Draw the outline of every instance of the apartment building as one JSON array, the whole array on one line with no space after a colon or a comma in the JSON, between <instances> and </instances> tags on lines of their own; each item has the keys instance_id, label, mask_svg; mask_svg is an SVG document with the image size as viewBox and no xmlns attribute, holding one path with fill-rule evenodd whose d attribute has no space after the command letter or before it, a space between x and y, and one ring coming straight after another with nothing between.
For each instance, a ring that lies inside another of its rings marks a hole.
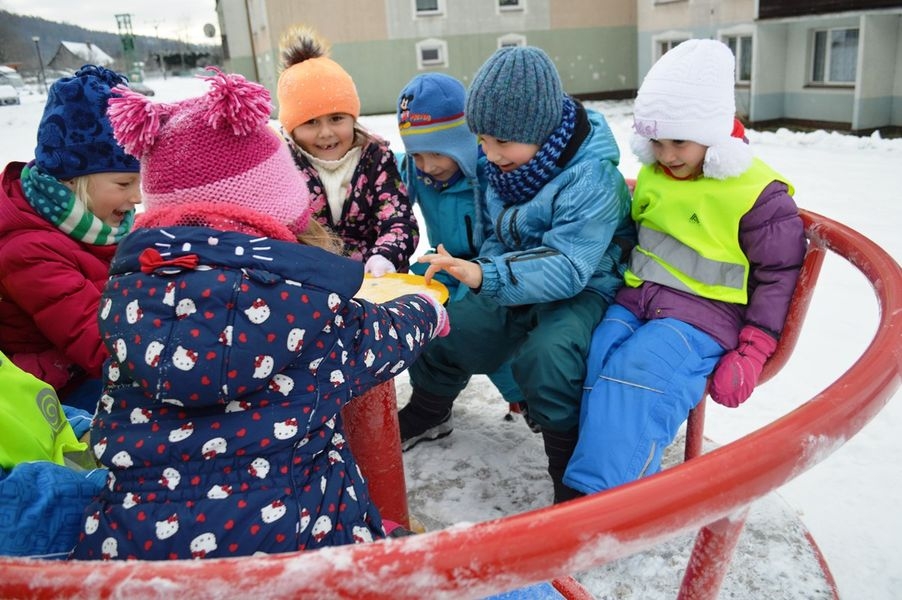
<instances>
[{"instance_id":1,"label":"apartment building","mask_svg":"<svg viewBox=\"0 0 902 600\"><path fill-rule=\"evenodd\" d=\"M433 70L451 74L467 84L484 60L500 46L529 44L543 48L555 61L567 92L583 98L632 97L649 67L669 48L692 37L721 39L732 48L736 57L736 98L739 115L751 124L792 123L865 132L880 128L902 128L902 3L885 0L621 0L334 0L327 3L308 0L217 0L227 68L255 79L274 91L280 68L279 39L293 25L310 25L332 44L332 57L345 67L357 83L364 113L394 112L398 92L415 73Z\"/></svg>"},{"instance_id":2,"label":"apartment building","mask_svg":"<svg viewBox=\"0 0 902 600\"><path fill-rule=\"evenodd\" d=\"M350 73L357 86L364 114L394 112L398 94L410 78L422 71L441 71L468 83L481 65L497 48L509 45L534 45L542 48L554 59L568 93L589 97L631 97L637 88L635 4L614 0L332 0L328 3L314 0L219 0L217 4L228 69L252 77L274 92L280 69L278 46L281 35L293 25L309 25L331 44L331 56Z\"/></svg>"}]
</instances>

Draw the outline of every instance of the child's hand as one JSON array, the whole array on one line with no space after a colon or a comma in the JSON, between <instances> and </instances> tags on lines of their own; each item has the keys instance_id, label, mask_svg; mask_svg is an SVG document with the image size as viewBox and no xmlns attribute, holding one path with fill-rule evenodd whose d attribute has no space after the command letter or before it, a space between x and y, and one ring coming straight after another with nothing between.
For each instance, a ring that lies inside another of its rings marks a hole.
<instances>
[{"instance_id":1,"label":"child's hand","mask_svg":"<svg viewBox=\"0 0 902 600\"><path fill-rule=\"evenodd\" d=\"M387 259L380 255L373 255L365 262L365 273L376 277L380 277L386 274L396 272L395 266Z\"/></svg>"},{"instance_id":2,"label":"child's hand","mask_svg":"<svg viewBox=\"0 0 902 600\"><path fill-rule=\"evenodd\" d=\"M477 264L468 260L455 258L446 251L443 245L439 244L435 253L422 256L417 261L421 263L430 263L424 275L427 285L438 271L443 270L470 288L477 289L481 286L483 277L481 267Z\"/></svg>"},{"instance_id":3,"label":"child's hand","mask_svg":"<svg viewBox=\"0 0 902 600\"><path fill-rule=\"evenodd\" d=\"M436 326L433 331L432 338L441 337L446 337L450 331L450 321L445 307L434 297L430 294L426 293L419 293L418 296L430 304L436 312Z\"/></svg>"},{"instance_id":4,"label":"child's hand","mask_svg":"<svg viewBox=\"0 0 902 600\"><path fill-rule=\"evenodd\" d=\"M734 408L748 399L757 384L765 362L775 352L777 340L757 327L747 325L740 331L738 348L723 355L714 372L709 390L712 399L725 406Z\"/></svg>"}]
</instances>

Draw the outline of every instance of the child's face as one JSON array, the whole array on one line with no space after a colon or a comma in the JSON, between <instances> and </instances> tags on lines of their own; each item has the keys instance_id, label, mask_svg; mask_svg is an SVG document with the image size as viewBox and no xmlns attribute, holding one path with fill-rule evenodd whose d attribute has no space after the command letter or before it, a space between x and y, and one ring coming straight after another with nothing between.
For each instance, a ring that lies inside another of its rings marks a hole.
<instances>
[{"instance_id":1,"label":"child's face","mask_svg":"<svg viewBox=\"0 0 902 600\"><path fill-rule=\"evenodd\" d=\"M296 127L291 133L294 140L302 149L319 159L332 161L340 159L352 148L354 140L354 130L355 120L351 115L344 113L333 113L312 119Z\"/></svg>"},{"instance_id":2,"label":"child's face","mask_svg":"<svg viewBox=\"0 0 902 600\"><path fill-rule=\"evenodd\" d=\"M537 145L501 140L488 135L480 134L479 138L484 152L487 158L504 172L510 172L529 162L536 154L541 147Z\"/></svg>"},{"instance_id":3,"label":"child's face","mask_svg":"<svg viewBox=\"0 0 902 600\"><path fill-rule=\"evenodd\" d=\"M86 176L87 180L86 192L90 200L89 209L97 217L106 224L114 228L120 226L128 213L143 201L140 188L140 175L136 173L123 173L109 172L107 173L97 173ZM75 190L75 180L71 180L63 182L71 189Z\"/></svg>"},{"instance_id":4,"label":"child's face","mask_svg":"<svg viewBox=\"0 0 902 600\"><path fill-rule=\"evenodd\" d=\"M459 167L455 160L449 156L433 152L412 153L417 169L428 175L437 181L442 182L447 181L459 171Z\"/></svg>"},{"instance_id":5,"label":"child's face","mask_svg":"<svg viewBox=\"0 0 902 600\"><path fill-rule=\"evenodd\" d=\"M653 139L651 141L656 161L670 172L672 176L678 179L694 178L701 174L707 147L696 142L681 140Z\"/></svg>"}]
</instances>

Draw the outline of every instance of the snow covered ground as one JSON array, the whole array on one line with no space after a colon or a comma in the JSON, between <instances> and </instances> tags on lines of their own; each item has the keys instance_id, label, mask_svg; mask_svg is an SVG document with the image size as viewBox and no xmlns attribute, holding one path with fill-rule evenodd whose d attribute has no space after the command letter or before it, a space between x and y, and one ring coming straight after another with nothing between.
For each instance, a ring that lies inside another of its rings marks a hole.
<instances>
[{"instance_id":1,"label":"snow covered ground","mask_svg":"<svg viewBox=\"0 0 902 600\"><path fill-rule=\"evenodd\" d=\"M783 511L800 518L819 545L836 579L841 597L848 599L889 600L902 595L902 564L897 553L902 549L902 460L902 393L897 393L879 415L851 440L822 463L797 478L753 511L753 518L779 523ZM548 505L551 495L539 438L521 423L502 420L507 408L485 378L476 377L455 406L456 428L452 435L438 443L421 445L404 455L412 511L431 529L461 521L472 522ZM902 256L902 139L861 138L820 131L802 134L782 130L774 133L749 131L756 154L795 183L798 205L846 224L871 238L899 261ZM759 389L747 403L734 411L709 402L705 435L720 446L748 434L796 408L840 376L860 355L873 336L877 322L877 307L872 289L862 275L839 258L828 256L798 347L785 370ZM636 581L612 582L607 575L586 574L580 580L599 598L673 598L667 585L648 584L662 573L662 561L681 571L685 561L679 541L658 554L635 556L630 562ZM31 159L44 98L35 94L25 95L20 106L0 107L0 163ZM739 571L756 568L754 577L774 580L800 578L804 573L783 570L787 557L761 552L760 539L740 543L734 570L725 581L722 597L746 600L762 598L761 592ZM171 78L146 82L157 91L156 101L171 101L203 92L204 83L192 78ZM628 148L630 101L589 103L606 115L623 150ZM363 123L402 149L393 114L362 117ZM818 595L796 581L782 597L805 599ZM635 177L639 164L626 150L620 167L625 176ZM410 389L405 374L397 379L399 400L403 405Z\"/></svg>"}]
</instances>

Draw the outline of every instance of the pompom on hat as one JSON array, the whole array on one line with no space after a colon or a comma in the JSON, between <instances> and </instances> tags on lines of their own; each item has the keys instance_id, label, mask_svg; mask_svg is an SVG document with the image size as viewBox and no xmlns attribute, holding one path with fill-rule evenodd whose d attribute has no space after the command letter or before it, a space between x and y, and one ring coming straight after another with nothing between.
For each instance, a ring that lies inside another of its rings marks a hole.
<instances>
[{"instance_id":1,"label":"pompom on hat","mask_svg":"<svg viewBox=\"0 0 902 600\"><path fill-rule=\"evenodd\" d=\"M311 29L300 28L287 33L283 42L284 67L277 84L277 97L279 105L279 120L284 130L290 134L296 127L312 119L330 114L341 113L349 114L356 120L360 114L360 100L353 79L341 66L326 55L327 49Z\"/></svg>"},{"instance_id":2,"label":"pompom on hat","mask_svg":"<svg viewBox=\"0 0 902 600\"><path fill-rule=\"evenodd\" d=\"M721 42L708 39L693 39L681 43L667 52L651 67L639 89L634 105L634 133L630 140L631 148L642 163L651 165L656 162L651 140L662 139L692 141L707 147L703 168L704 177L723 179L739 175L749 168L753 159L751 148L743 135L744 129L735 118L734 76L735 60L729 48Z\"/></svg>"},{"instance_id":3,"label":"pompom on hat","mask_svg":"<svg viewBox=\"0 0 902 600\"><path fill-rule=\"evenodd\" d=\"M116 138L128 152L140 159L145 210L138 224L146 227L178 224L207 226L261 234L279 239L294 240L296 235L306 230L311 214L306 182L294 164L287 147L268 124L271 107L269 92L262 86L235 74L227 74L211 67L216 74L207 78L211 89L204 95L171 104L153 103L142 95L126 90L110 101L109 116Z\"/></svg>"},{"instance_id":4,"label":"pompom on hat","mask_svg":"<svg viewBox=\"0 0 902 600\"><path fill-rule=\"evenodd\" d=\"M113 172L138 173L139 162L124 151L114 138L110 123L106 115L108 103L116 86L127 84L127 78L101 66L85 65L72 76L58 80L50 87L43 115L38 127L35 154L36 164L44 172L61 181L96 173Z\"/></svg>"},{"instance_id":5,"label":"pompom on hat","mask_svg":"<svg viewBox=\"0 0 902 600\"><path fill-rule=\"evenodd\" d=\"M541 146L562 121L564 93L556 67L548 55L541 48L525 46L499 48L478 70L469 89L466 105L466 114L469 127L474 133L488 135L502 140Z\"/></svg>"},{"instance_id":6,"label":"pompom on hat","mask_svg":"<svg viewBox=\"0 0 902 600\"><path fill-rule=\"evenodd\" d=\"M440 73L426 73L415 76L399 94L397 115L400 134L406 150L410 154L431 152L449 156L456 162L466 177L471 179L477 176L478 143L475 134L468 129L465 115L466 91L462 83L453 77Z\"/></svg>"}]
</instances>

